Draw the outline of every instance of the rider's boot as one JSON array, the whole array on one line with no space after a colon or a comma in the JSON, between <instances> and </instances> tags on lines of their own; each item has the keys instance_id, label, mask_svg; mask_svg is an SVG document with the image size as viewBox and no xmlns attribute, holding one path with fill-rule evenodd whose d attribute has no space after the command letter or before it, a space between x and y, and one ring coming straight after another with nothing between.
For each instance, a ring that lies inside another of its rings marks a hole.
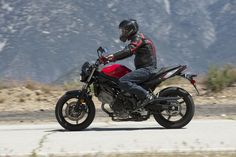
<instances>
[{"instance_id":1,"label":"rider's boot","mask_svg":"<svg viewBox=\"0 0 236 157\"><path fill-rule=\"evenodd\" d=\"M154 101L155 100L155 96L151 93L147 93L146 98L142 100L138 101L136 110L140 109L144 107L148 104Z\"/></svg>"}]
</instances>

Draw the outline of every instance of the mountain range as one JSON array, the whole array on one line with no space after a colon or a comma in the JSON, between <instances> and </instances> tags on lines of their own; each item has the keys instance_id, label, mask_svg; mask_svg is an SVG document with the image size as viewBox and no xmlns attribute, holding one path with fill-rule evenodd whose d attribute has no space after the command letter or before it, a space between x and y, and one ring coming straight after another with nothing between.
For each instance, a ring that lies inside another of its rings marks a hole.
<instances>
[{"instance_id":1,"label":"mountain range","mask_svg":"<svg viewBox=\"0 0 236 157\"><path fill-rule=\"evenodd\" d=\"M121 20L132 18L137 20L140 27L140 31L152 39L157 48L158 60L158 67L176 64L187 64L190 71L197 73L205 73L210 65L236 64L236 0L140 0L49 0L0 0L0 79L9 79L18 80L31 79L37 81L48 83L57 81L61 82L75 78L79 72L81 65L86 61L94 61L97 57L96 50L99 46L103 46L107 48L109 53L113 53L123 48L128 43L123 43L119 42L118 26ZM132 58L120 62L132 68L134 68Z\"/></svg>"}]
</instances>

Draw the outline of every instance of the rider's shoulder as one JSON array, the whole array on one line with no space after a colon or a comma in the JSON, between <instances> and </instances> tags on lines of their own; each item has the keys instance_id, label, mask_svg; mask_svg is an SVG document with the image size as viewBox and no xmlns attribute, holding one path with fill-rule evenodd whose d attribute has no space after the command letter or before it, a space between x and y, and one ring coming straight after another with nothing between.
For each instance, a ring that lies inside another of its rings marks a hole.
<instances>
[{"instance_id":1,"label":"rider's shoulder","mask_svg":"<svg viewBox=\"0 0 236 157\"><path fill-rule=\"evenodd\" d=\"M144 39L144 37L143 33L140 32L136 33L136 34L132 36L131 41L132 43L132 41L136 41Z\"/></svg>"}]
</instances>

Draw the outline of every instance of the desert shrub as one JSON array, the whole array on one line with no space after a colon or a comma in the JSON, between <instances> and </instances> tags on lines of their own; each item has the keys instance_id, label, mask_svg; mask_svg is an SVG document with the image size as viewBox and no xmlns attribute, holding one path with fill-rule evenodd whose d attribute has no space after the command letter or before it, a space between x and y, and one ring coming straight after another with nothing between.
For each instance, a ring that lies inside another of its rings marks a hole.
<instances>
[{"instance_id":1,"label":"desert shrub","mask_svg":"<svg viewBox=\"0 0 236 157\"><path fill-rule=\"evenodd\" d=\"M54 90L53 86L46 85L42 85L44 86L41 86L41 90L45 93L47 94L51 93L52 90Z\"/></svg>"},{"instance_id":2,"label":"desert shrub","mask_svg":"<svg viewBox=\"0 0 236 157\"><path fill-rule=\"evenodd\" d=\"M0 104L5 102L5 99L0 97Z\"/></svg>"},{"instance_id":3,"label":"desert shrub","mask_svg":"<svg viewBox=\"0 0 236 157\"><path fill-rule=\"evenodd\" d=\"M207 78L205 82L207 87L209 90L217 92L220 91L226 87L227 87L231 85L236 82L236 68L230 65L225 65L224 67L220 68L216 66L211 66L208 71Z\"/></svg>"},{"instance_id":4,"label":"desert shrub","mask_svg":"<svg viewBox=\"0 0 236 157\"><path fill-rule=\"evenodd\" d=\"M64 82L64 85L63 86L65 90L72 90L81 88L82 84L79 80L75 80L68 82Z\"/></svg>"},{"instance_id":5,"label":"desert shrub","mask_svg":"<svg viewBox=\"0 0 236 157\"><path fill-rule=\"evenodd\" d=\"M0 82L0 89L4 89L5 88L1 80Z\"/></svg>"},{"instance_id":6,"label":"desert shrub","mask_svg":"<svg viewBox=\"0 0 236 157\"><path fill-rule=\"evenodd\" d=\"M42 92L47 94L51 93L51 91L61 90L61 88L62 87L51 84L46 84L30 80L28 80L24 82L25 89L26 88L30 90L35 91L36 91L36 95L41 95L37 93L37 90L41 90Z\"/></svg>"},{"instance_id":7,"label":"desert shrub","mask_svg":"<svg viewBox=\"0 0 236 157\"><path fill-rule=\"evenodd\" d=\"M25 80L25 86L24 84L25 88L26 88L30 90L36 90L40 89L39 85L40 84L31 80L27 80L26 82Z\"/></svg>"},{"instance_id":8,"label":"desert shrub","mask_svg":"<svg viewBox=\"0 0 236 157\"><path fill-rule=\"evenodd\" d=\"M65 81L63 86L64 90L68 91L69 90L81 89L83 85L83 83L78 80L74 79L74 80L66 82ZM91 94L94 94L94 90L93 85L90 85Z\"/></svg>"},{"instance_id":9,"label":"desert shrub","mask_svg":"<svg viewBox=\"0 0 236 157\"><path fill-rule=\"evenodd\" d=\"M189 83L189 81L179 76L174 76L176 77L173 77L169 79L166 80L159 85L161 86L166 86L171 85L182 84Z\"/></svg>"},{"instance_id":10,"label":"desert shrub","mask_svg":"<svg viewBox=\"0 0 236 157\"><path fill-rule=\"evenodd\" d=\"M21 84L17 81L11 80L0 80L0 89L3 89L16 87L20 85Z\"/></svg>"},{"instance_id":11,"label":"desert shrub","mask_svg":"<svg viewBox=\"0 0 236 157\"><path fill-rule=\"evenodd\" d=\"M20 98L19 101L19 102L23 102L21 103L25 102L25 99L24 98Z\"/></svg>"},{"instance_id":12,"label":"desert shrub","mask_svg":"<svg viewBox=\"0 0 236 157\"><path fill-rule=\"evenodd\" d=\"M78 80L74 80L69 82L64 82L64 86L63 84L64 90L68 91L69 90L74 90L81 89L83 85L83 83ZM89 88L91 92L92 95L94 93L94 89L93 85L90 85L90 88Z\"/></svg>"}]
</instances>

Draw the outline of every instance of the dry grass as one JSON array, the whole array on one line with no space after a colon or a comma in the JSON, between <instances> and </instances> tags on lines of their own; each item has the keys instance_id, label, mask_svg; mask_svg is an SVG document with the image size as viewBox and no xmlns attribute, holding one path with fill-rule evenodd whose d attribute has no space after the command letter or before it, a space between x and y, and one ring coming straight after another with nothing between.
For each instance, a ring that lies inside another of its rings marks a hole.
<instances>
[{"instance_id":1,"label":"dry grass","mask_svg":"<svg viewBox=\"0 0 236 157\"><path fill-rule=\"evenodd\" d=\"M42 94L42 93L38 91L35 92L36 96L38 96Z\"/></svg>"},{"instance_id":2,"label":"dry grass","mask_svg":"<svg viewBox=\"0 0 236 157\"><path fill-rule=\"evenodd\" d=\"M42 99L40 98L35 98L37 99L35 100L40 102Z\"/></svg>"},{"instance_id":3,"label":"dry grass","mask_svg":"<svg viewBox=\"0 0 236 157\"><path fill-rule=\"evenodd\" d=\"M211 66L208 71L208 74L204 82L208 90L215 92L218 92L222 90L226 87L228 87L235 83L236 81L236 67L230 65L226 65L223 67Z\"/></svg>"},{"instance_id":4,"label":"dry grass","mask_svg":"<svg viewBox=\"0 0 236 157\"><path fill-rule=\"evenodd\" d=\"M23 103L24 101L25 103L25 99L21 98L20 97L19 102Z\"/></svg>"},{"instance_id":5,"label":"dry grass","mask_svg":"<svg viewBox=\"0 0 236 157\"><path fill-rule=\"evenodd\" d=\"M32 90L38 90L39 88L39 83L35 82L31 80L27 80L24 85L25 87L26 88Z\"/></svg>"},{"instance_id":6,"label":"dry grass","mask_svg":"<svg viewBox=\"0 0 236 157\"><path fill-rule=\"evenodd\" d=\"M63 86L64 90L72 90L81 88L82 84L80 81L76 80L69 82L64 82L64 85Z\"/></svg>"},{"instance_id":7,"label":"dry grass","mask_svg":"<svg viewBox=\"0 0 236 157\"><path fill-rule=\"evenodd\" d=\"M41 90L46 94L50 94L52 90L54 90L51 86L47 85L45 85L41 87Z\"/></svg>"},{"instance_id":8,"label":"dry grass","mask_svg":"<svg viewBox=\"0 0 236 157\"><path fill-rule=\"evenodd\" d=\"M0 85L0 89L3 89L7 88L2 82L1 80Z\"/></svg>"},{"instance_id":9,"label":"dry grass","mask_svg":"<svg viewBox=\"0 0 236 157\"><path fill-rule=\"evenodd\" d=\"M9 88L16 87L19 85L19 81L11 80L0 80L0 89L5 89Z\"/></svg>"},{"instance_id":10,"label":"dry grass","mask_svg":"<svg viewBox=\"0 0 236 157\"><path fill-rule=\"evenodd\" d=\"M35 81L29 80L28 80L24 82L23 85L26 88L30 90L36 91L36 95L40 95L42 94L35 90L40 90L44 93L46 94L50 94L53 90L54 91L62 90L62 87L58 85L56 86L57 85L52 85L40 83Z\"/></svg>"},{"instance_id":11,"label":"dry grass","mask_svg":"<svg viewBox=\"0 0 236 157\"><path fill-rule=\"evenodd\" d=\"M5 99L4 98L0 98L0 104L4 103L5 101Z\"/></svg>"},{"instance_id":12,"label":"dry grass","mask_svg":"<svg viewBox=\"0 0 236 157\"><path fill-rule=\"evenodd\" d=\"M184 84L189 83L189 81L179 76L174 76L176 77L173 77L169 79L168 79L160 84L160 86L164 86L176 84Z\"/></svg>"}]
</instances>

